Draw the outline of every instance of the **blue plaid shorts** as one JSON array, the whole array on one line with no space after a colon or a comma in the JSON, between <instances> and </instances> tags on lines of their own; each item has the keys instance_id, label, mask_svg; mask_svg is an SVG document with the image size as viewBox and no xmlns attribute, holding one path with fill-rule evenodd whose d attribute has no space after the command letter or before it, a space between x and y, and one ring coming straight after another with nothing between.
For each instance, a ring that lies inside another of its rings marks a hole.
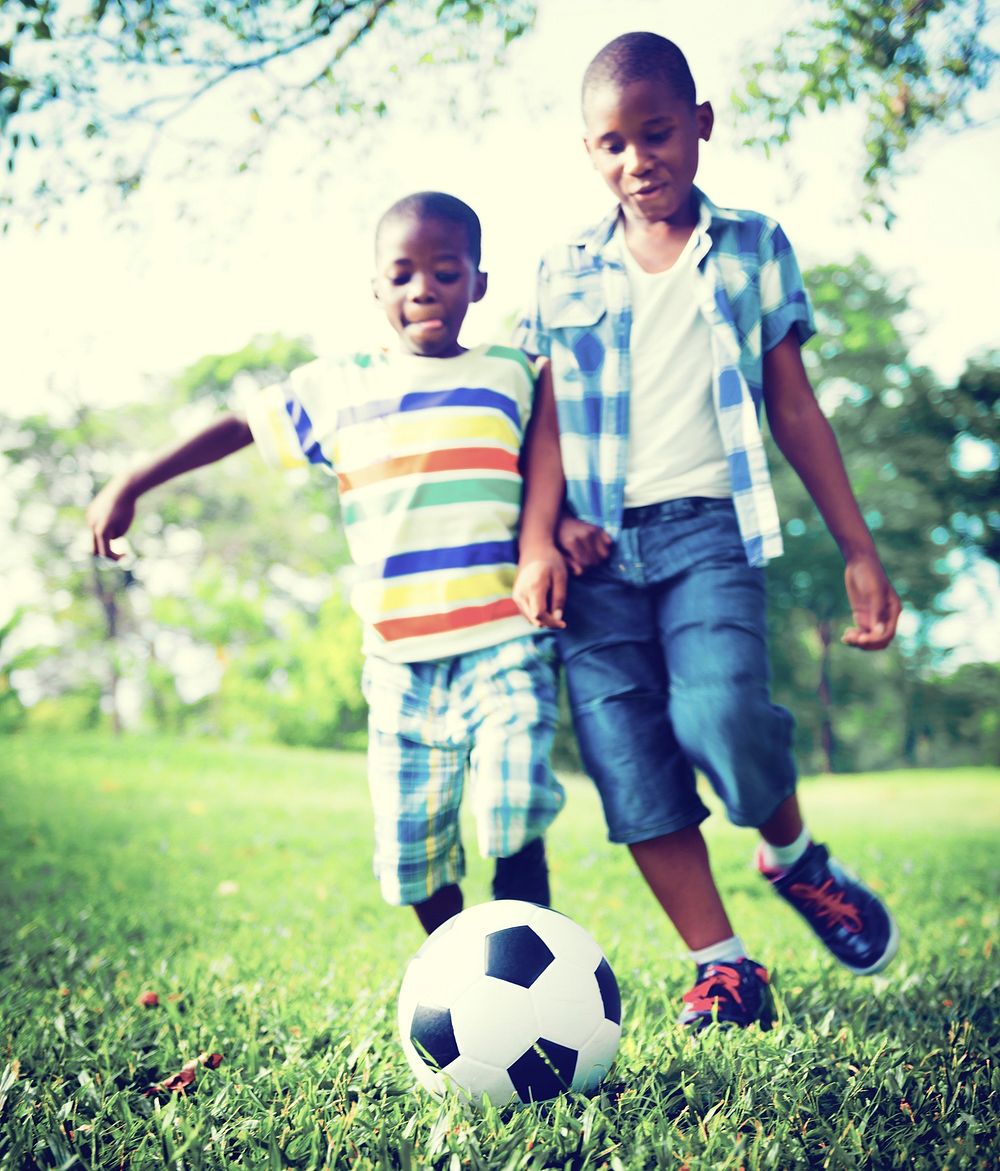
<instances>
[{"instance_id":1,"label":"blue plaid shorts","mask_svg":"<svg viewBox=\"0 0 1000 1171\"><path fill-rule=\"evenodd\" d=\"M466 871L458 817L467 775L479 851L485 857L507 857L544 833L564 803L565 794L548 761L557 721L558 665L553 637L532 635L444 659L398 665L372 656L365 661L362 684L369 707L368 773L375 828L374 870L386 902L406 906L426 900L443 886L459 882Z\"/></svg>"}]
</instances>

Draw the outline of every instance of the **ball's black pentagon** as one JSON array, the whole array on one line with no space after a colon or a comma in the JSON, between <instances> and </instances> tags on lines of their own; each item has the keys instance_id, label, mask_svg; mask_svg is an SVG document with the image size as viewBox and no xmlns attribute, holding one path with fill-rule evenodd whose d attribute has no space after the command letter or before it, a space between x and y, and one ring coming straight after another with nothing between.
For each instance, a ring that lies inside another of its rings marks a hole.
<instances>
[{"instance_id":1,"label":"ball's black pentagon","mask_svg":"<svg viewBox=\"0 0 1000 1171\"><path fill-rule=\"evenodd\" d=\"M621 1006L620 993L616 978L607 960L603 958L595 973L596 978L602 999L606 1019L616 1024L621 1024Z\"/></svg>"},{"instance_id":2,"label":"ball's black pentagon","mask_svg":"<svg viewBox=\"0 0 1000 1171\"><path fill-rule=\"evenodd\" d=\"M528 989L542 973L554 960L554 955L542 939L529 926L519 925L490 933L485 939L485 970L488 975Z\"/></svg>"},{"instance_id":3,"label":"ball's black pentagon","mask_svg":"<svg viewBox=\"0 0 1000 1171\"><path fill-rule=\"evenodd\" d=\"M567 1090L572 1083L578 1057L576 1050L541 1037L537 1042L508 1068L507 1072L521 1100L525 1102L548 1100Z\"/></svg>"},{"instance_id":4,"label":"ball's black pentagon","mask_svg":"<svg viewBox=\"0 0 1000 1171\"><path fill-rule=\"evenodd\" d=\"M459 1050L454 1033L450 1009L433 1006L418 1005L413 1015L410 1031L410 1039L421 1058L430 1068L442 1069L459 1056Z\"/></svg>"}]
</instances>

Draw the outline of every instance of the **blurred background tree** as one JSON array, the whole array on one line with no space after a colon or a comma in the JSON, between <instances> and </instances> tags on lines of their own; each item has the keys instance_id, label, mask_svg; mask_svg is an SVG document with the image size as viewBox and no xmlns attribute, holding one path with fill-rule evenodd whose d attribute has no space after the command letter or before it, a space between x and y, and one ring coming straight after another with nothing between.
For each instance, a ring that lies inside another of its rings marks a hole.
<instances>
[{"instance_id":1,"label":"blurred background tree","mask_svg":"<svg viewBox=\"0 0 1000 1171\"><path fill-rule=\"evenodd\" d=\"M796 20L769 53L748 65L734 99L746 129L745 143L770 152L790 141L810 114L847 110L860 119L859 154L854 164L861 176L863 213L891 225L894 215L890 200L894 181L905 164L905 155L929 129L965 130L976 123L973 98L988 87L999 59L986 34L995 14L987 0L808 0L796 8Z\"/></svg>"},{"instance_id":2,"label":"blurred background tree","mask_svg":"<svg viewBox=\"0 0 1000 1171\"><path fill-rule=\"evenodd\" d=\"M347 141L409 99L411 79L433 67L442 99L436 107L472 120L490 109L490 80L508 45L531 28L537 6L529 0L346 0L305 4L284 0L169 0L7 0L0 12L0 167L26 172L25 197L17 206L11 194L0 197L0 203L43 222L59 205L95 186L126 197L142 186L166 142L182 173L191 167L251 171L268 164L272 147L290 134L302 135L302 161L320 162L333 141ZM479 88L446 85L447 70L475 65Z\"/></svg>"},{"instance_id":3,"label":"blurred background tree","mask_svg":"<svg viewBox=\"0 0 1000 1171\"><path fill-rule=\"evenodd\" d=\"M0 641L0 717L7 726L140 726L315 745L362 746L366 711L360 692L360 629L348 603L350 573L333 480L317 472L282 476L264 470L252 448L159 489L142 500L131 538L134 556L123 565L94 566L86 541L82 513L95 492L123 463L199 425L244 390L274 380L312 355L301 340L258 338L235 353L205 356L162 389L159 401L105 412L71 408L64 422L37 416L2 421L7 481L16 488L14 528L40 579L39 603L23 618L37 632L30 655L5 658L18 618ZM980 354L951 388L908 359L909 300L862 256L848 264L819 266L805 274L820 332L805 352L810 375L838 434L851 478L908 616L907 634L884 655L862 655L837 641L849 620L840 555L796 476L776 451L770 451L787 552L768 567L776 697L795 711L803 768L834 771L920 763L994 760L999 734L996 700L1000 671L995 663L954 664L934 640L935 626L949 614L948 589L980 561L995 557L1000 533L998 505L998 354ZM561 731L557 753L562 764L577 760L569 725Z\"/></svg>"},{"instance_id":4,"label":"blurred background tree","mask_svg":"<svg viewBox=\"0 0 1000 1171\"><path fill-rule=\"evenodd\" d=\"M842 446L848 473L889 573L913 624L907 638L885 655L864 656L839 644L839 633L849 622L840 554L797 476L769 442L769 453L783 526L785 554L767 567L777 696L794 710L799 724L799 752L814 768L877 767L892 762L918 763L918 744L928 736L925 715L932 678L946 666L946 654L933 650L933 625L948 612L945 592L960 573L968 573L1000 538L996 380L1000 370L998 355L985 355L970 365L956 388L939 387L931 373L909 361L905 324L911 315L906 292L895 289L861 256L848 265L823 265L805 274L816 315L818 334L804 352L810 376Z\"/></svg>"},{"instance_id":5,"label":"blurred background tree","mask_svg":"<svg viewBox=\"0 0 1000 1171\"><path fill-rule=\"evenodd\" d=\"M59 412L0 416L6 508L14 539L0 545L0 570L33 577L35 602L12 614L0 630L0 727L151 727L319 745L364 743L358 625L347 604L350 576L332 483L319 475L285 478L263 473L254 451L243 453L144 499L131 539L135 556L118 567L93 565L81 515L97 489L124 463L199 425L245 389L277 378L312 356L306 341L267 336L231 353L207 355L161 387L150 401L99 411L68 399ZM508 46L530 31L539 5L524 0L359 0L335 4L264 0L252 5L191 0L11 0L0 6L0 164L13 176L0 204L41 224L64 202L99 187L120 197L202 167L239 175L294 161L321 169L331 144L363 135L391 111L433 93L426 117L474 121L491 109L491 82ZM795 475L771 452L787 553L768 568L776 694L797 713L799 749L806 769L870 768L896 764L996 761L999 666L951 656L938 636L960 585L1000 557L1000 352L979 352L955 382L945 384L909 358L914 324L907 293L859 257L807 273L821 334L805 351L811 375L842 444L852 480L906 609L905 636L885 655L859 655L837 642L848 619L840 558ZM835 110L863 120L858 168L865 212L891 222L890 192L911 147L931 128L967 128L997 61L987 39L992 13L981 0L809 0L772 54L755 50L737 100L751 141L769 150ZM558 739L561 762L577 760L567 726Z\"/></svg>"}]
</instances>

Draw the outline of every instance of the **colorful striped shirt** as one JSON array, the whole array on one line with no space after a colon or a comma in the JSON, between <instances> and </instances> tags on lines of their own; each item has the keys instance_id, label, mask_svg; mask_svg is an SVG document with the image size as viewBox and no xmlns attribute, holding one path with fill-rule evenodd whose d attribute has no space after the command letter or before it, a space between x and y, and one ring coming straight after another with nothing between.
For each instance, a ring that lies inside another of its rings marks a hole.
<instances>
[{"instance_id":1,"label":"colorful striped shirt","mask_svg":"<svg viewBox=\"0 0 1000 1171\"><path fill-rule=\"evenodd\" d=\"M295 370L285 382L264 389L253 397L246 414L257 445L267 463L287 468L316 464L336 477L347 543L356 567L351 603L364 622L364 651L395 662L427 661L469 652L535 632L512 600L522 488L518 457L533 398L534 378L530 363L518 350L500 346L480 346L450 359L419 357L393 352L339 361L317 360Z\"/></svg>"},{"instance_id":2,"label":"colorful striped shirt","mask_svg":"<svg viewBox=\"0 0 1000 1171\"><path fill-rule=\"evenodd\" d=\"M613 240L620 210L616 208L604 221L544 255L538 272L536 301L517 327L515 342L527 352L551 357L569 504L575 515L618 536L623 517L629 421L631 304L628 277ZM813 318L794 252L777 222L757 213L718 208L696 188L699 207L695 246L700 310L711 327L714 407L729 469L732 492L748 562L757 566L782 552L780 525L765 455L759 420L763 388L762 357L794 327L801 345L814 333Z\"/></svg>"}]
</instances>

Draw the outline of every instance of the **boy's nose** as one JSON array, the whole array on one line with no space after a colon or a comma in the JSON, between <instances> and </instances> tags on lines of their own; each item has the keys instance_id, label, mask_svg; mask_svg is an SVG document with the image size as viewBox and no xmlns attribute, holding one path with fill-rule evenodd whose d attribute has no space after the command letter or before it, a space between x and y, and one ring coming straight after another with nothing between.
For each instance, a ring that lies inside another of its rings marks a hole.
<instances>
[{"instance_id":1,"label":"boy's nose","mask_svg":"<svg viewBox=\"0 0 1000 1171\"><path fill-rule=\"evenodd\" d=\"M411 298L416 301L433 300L434 294L431 282L427 277L419 273L414 273L409 283L409 293Z\"/></svg>"},{"instance_id":2,"label":"boy's nose","mask_svg":"<svg viewBox=\"0 0 1000 1171\"><path fill-rule=\"evenodd\" d=\"M628 173L638 175L645 173L649 165L649 157L647 153L638 146L630 146L626 148L625 159L625 167Z\"/></svg>"}]
</instances>

